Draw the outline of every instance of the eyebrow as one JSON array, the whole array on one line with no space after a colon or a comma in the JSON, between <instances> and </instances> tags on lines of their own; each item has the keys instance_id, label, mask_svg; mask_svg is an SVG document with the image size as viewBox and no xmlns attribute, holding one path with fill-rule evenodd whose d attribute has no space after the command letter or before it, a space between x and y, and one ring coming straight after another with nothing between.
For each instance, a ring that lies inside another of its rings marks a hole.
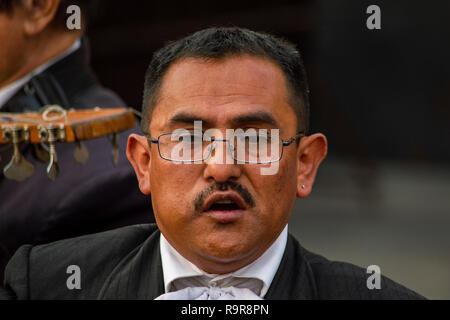
<instances>
[{"instance_id":1,"label":"eyebrow","mask_svg":"<svg viewBox=\"0 0 450 320\"><path fill-rule=\"evenodd\" d=\"M202 124L206 126L210 126L212 124L208 120L190 113L184 112L180 112L169 119L169 126L173 127L182 124L193 124L195 120L196 121L202 121Z\"/></svg>"},{"instance_id":2,"label":"eyebrow","mask_svg":"<svg viewBox=\"0 0 450 320\"><path fill-rule=\"evenodd\" d=\"M275 119L269 112L263 111L256 111L258 112L254 112L247 114L240 115L232 119L231 122L234 126L238 126L243 124L254 123L260 123L265 124L279 128L279 124Z\"/></svg>"},{"instance_id":3,"label":"eyebrow","mask_svg":"<svg viewBox=\"0 0 450 320\"><path fill-rule=\"evenodd\" d=\"M240 125L251 123L260 123L269 125L275 127L279 128L279 123L275 119L269 112L263 111L257 111L251 113L239 115L235 117L230 120L230 124L235 127L237 127ZM175 115L169 119L169 126L176 126L182 124L192 124L196 121L202 121L202 124L207 127L213 127L212 122L199 116L184 111Z\"/></svg>"}]
</instances>

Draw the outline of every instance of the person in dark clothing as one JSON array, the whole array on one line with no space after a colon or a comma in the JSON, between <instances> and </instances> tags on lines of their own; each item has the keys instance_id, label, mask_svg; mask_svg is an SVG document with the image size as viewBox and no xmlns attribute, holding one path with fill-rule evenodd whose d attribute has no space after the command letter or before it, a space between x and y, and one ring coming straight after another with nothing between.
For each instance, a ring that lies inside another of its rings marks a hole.
<instances>
[{"instance_id":1,"label":"person in dark clothing","mask_svg":"<svg viewBox=\"0 0 450 320\"><path fill-rule=\"evenodd\" d=\"M37 246L25 245L18 250L6 268L3 296L9 299L156 299L160 300L225 299L424 299L420 295L379 274L379 280L372 287L365 269L343 262L333 262L304 249L288 231L288 223L296 197L305 198L310 194L317 170L327 151L327 140L322 133L309 133L309 113L308 86L300 54L292 44L270 35L239 28L209 28L169 44L154 55L147 72L144 90L142 130L145 135L131 134L128 139L127 156L135 171L142 194L151 195L156 224L142 224Z\"/></svg>"},{"instance_id":2,"label":"person in dark clothing","mask_svg":"<svg viewBox=\"0 0 450 320\"><path fill-rule=\"evenodd\" d=\"M84 165L74 161L74 144L57 144L56 148L61 172L54 182L48 179L45 169L48 164L37 157L37 152L46 152L38 145L21 145L22 155L35 166L34 174L26 180L21 182L6 179L2 171L0 179L0 281L3 281L4 267L20 245L45 243L90 233L103 231L127 225L154 221L150 201L139 192L134 173L124 154L127 135L138 130L137 126L118 135L120 153L117 165L113 165L111 158L112 145L107 136L84 142L90 156ZM67 30L64 17L68 3L49 0L24 2L0 0L0 112L17 113L28 111L39 111L43 106L56 104L68 109L90 109L96 107L108 108L125 107L125 103L113 92L100 85L89 65L89 46L82 29ZM12 159L12 145L0 145L0 170ZM81 5L86 1L70 1Z\"/></svg>"}]
</instances>

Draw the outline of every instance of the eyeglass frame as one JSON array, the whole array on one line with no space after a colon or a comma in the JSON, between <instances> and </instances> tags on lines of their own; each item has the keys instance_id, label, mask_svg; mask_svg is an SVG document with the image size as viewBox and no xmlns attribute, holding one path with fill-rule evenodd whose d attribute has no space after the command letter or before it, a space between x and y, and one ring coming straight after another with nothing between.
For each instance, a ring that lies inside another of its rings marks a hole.
<instances>
[{"instance_id":1,"label":"eyeglass frame","mask_svg":"<svg viewBox=\"0 0 450 320\"><path fill-rule=\"evenodd\" d=\"M265 162L254 162L242 161L235 159L232 152L230 148L233 147L230 142L230 139L216 139L211 136L207 134L211 139L211 143L216 141L221 142L227 142L228 148L231 156L237 163L254 164L269 164L274 163L280 161L284 152L284 147L293 144L291 143L305 135L303 131L299 131L296 135L285 141L279 136L270 134L266 136L277 137L281 140L282 144L281 153L279 159L277 160ZM177 132L166 132L168 133L163 133L159 135L157 139L152 138L149 133L144 133L144 135L150 143L158 144L158 152L160 157L165 160L174 162L191 163L202 162L209 158L212 154L213 148L210 149L208 156L200 160L175 160L166 158L162 156L160 149L160 143L159 141L161 136L169 135ZM191 133L197 133L203 135L204 137L205 133L198 131L188 131ZM246 135L244 134L233 134L232 137L240 135Z\"/></svg>"}]
</instances>

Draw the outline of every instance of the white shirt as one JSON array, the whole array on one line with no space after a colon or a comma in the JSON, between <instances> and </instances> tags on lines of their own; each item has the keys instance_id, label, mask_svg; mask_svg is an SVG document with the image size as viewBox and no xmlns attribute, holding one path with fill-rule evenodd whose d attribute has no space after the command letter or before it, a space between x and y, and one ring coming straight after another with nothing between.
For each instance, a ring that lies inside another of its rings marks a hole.
<instances>
[{"instance_id":1,"label":"white shirt","mask_svg":"<svg viewBox=\"0 0 450 320\"><path fill-rule=\"evenodd\" d=\"M5 103L26 83L34 76L42 72L57 62L73 52L78 49L81 45L80 39L77 39L71 47L66 50L61 54L50 60L41 65L23 77L4 87L0 89L0 110Z\"/></svg>"},{"instance_id":2,"label":"white shirt","mask_svg":"<svg viewBox=\"0 0 450 320\"><path fill-rule=\"evenodd\" d=\"M288 231L287 224L280 235L268 249L256 260L250 264L234 272L227 274L210 274L203 271L185 258L175 250L161 233L160 242L160 248L163 272L165 291L166 293L183 289L189 287L214 287L219 286L223 288L229 287L244 288L249 289L262 298L267 292L277 271L284 253L287 241Z\"/></svg>"}]
</instances>

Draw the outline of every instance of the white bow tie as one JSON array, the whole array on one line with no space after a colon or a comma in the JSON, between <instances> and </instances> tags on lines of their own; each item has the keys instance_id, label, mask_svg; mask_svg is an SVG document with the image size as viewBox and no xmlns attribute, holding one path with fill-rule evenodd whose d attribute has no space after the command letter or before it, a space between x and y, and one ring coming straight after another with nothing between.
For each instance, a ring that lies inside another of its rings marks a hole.
<instances>
[{"instance_id":1,"label":"white bow tie","mask_svg":"<svg viewBox=\"0 0 450 320\"><path fill-rule=\"evenodd\" d=\"M223 288L217 287L186 287L186 288L176 291L163 294L156 298L155 300L263 300L252 291L246 288L227 287Z\"/></svg>"}]
</instances>

